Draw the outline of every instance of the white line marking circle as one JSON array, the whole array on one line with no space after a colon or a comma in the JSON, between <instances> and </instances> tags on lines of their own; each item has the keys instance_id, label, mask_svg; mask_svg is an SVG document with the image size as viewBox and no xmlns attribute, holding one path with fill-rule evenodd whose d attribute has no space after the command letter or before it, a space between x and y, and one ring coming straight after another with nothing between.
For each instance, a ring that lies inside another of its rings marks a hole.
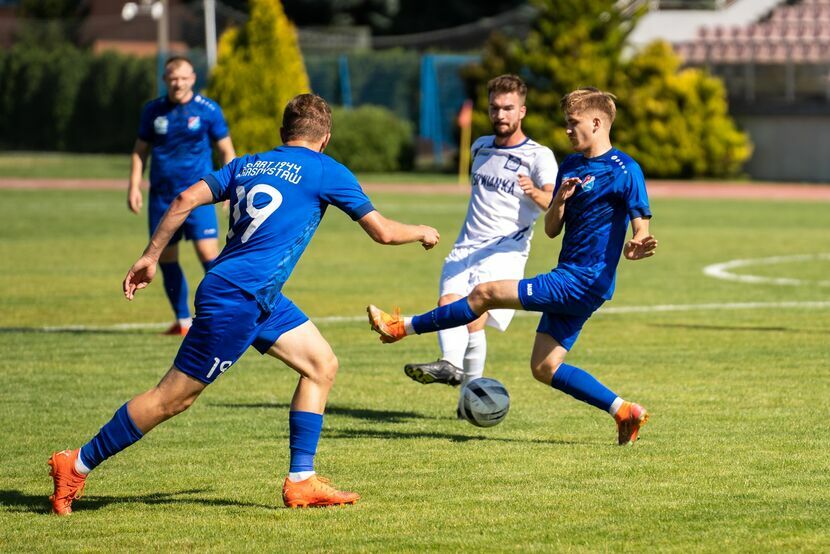
<instances>
[{"instance_id":1,"label":"white line marking circle","mask_svg":"<svg viewBox=\"0 0 830 554\"><path fill-rule=\"evenodd\" d=\"M749 310L762 309L795 308L814 309L830 309L830 301L813 301L751 302L683 304L632 306L604 306L597 311L598 315L628 314L635 313L662 313L669 312L702 311ZM28 328L24 327L16 329L21 331L52 332L70 332L74 331L83 332L108 331L161 330L169 326L169 322L157 322L155 323L124 323L108 325L75 325L32 327ZM354 316L324 316L311 318L316 325L366 322L366 315ZM539 312L529 312L517 311L516 317L528 318L541 316Z\"/></svg>"},{"instance_id":2,"label":"white line marking circle","mask_svg":"<svg viewBox=\"0 0 830 554\"><path fill-rule=\"evenodd\" d=\"M769 284L787 286L802 286L809 285L826 287L830 285L830 280L822 280L818 281L789 278L780 278L741 274L736 274L729 271L738 268L756 266L763 266L817 260L830 261L830 253L783 256L749 259L738 259L703 267L703 273L707 276L723 280L755 284Z\"/></svg>"}]
</instances>

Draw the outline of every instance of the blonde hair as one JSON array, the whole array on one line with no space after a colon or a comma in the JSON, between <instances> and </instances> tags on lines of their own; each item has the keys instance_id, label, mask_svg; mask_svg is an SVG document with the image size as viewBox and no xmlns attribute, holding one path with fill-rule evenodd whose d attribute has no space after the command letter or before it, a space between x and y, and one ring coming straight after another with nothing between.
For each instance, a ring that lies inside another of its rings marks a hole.
<instances>
[{"instance_id":1,"label":"blonde hair","mask_svg":"<svg viewBox=\"0 0 830 554\"><path fill-rule=\"evenodd\" d=\"M165 71L169 68L174 69L186 64L195 72L195 67L192 61L188 58L184 56L178 55L170 57L166 60L164 65Z\"/></svg>"},{"instance_id":2,"label":"blonde hair","mask_svg":"<svg viewBox=\"0 0 830 554\"><path fill-rule=\"evenodd\" d=\"M614 101L616 98L612 93L602 91L594 87L584 87L575 90L565 95L560 102L560 106L565 114L578 113L589 111L598 111L606 116L611 124L614 122L616 115L616 106Z\"/></svg>"}]
</instances>

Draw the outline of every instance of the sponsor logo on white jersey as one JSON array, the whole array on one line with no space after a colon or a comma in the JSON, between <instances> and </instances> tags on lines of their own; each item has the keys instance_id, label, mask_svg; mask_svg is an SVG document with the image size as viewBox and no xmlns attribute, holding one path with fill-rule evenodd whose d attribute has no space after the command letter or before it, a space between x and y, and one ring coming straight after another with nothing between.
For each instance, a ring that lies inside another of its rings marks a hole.
<instances>
[{"instance_id":1,"label":"sponsor logo on white jersey","mask_svg":"<svg viewBox=\"0 0 830 554\"><path fill-rule=\"evenodd\" d=\"M156 134L164 135L168 133L169 122L166 116L159 116L154 119L153 125L154 123L154 130Z\"/></svg>"}]
</instances>

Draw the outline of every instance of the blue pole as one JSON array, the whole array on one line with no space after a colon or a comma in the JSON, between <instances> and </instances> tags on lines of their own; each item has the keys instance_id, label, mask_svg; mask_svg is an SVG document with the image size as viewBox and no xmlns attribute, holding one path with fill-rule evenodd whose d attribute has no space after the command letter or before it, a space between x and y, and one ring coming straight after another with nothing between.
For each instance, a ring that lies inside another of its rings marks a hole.
<instances>
[{"instance_id":1,"label":"blue pole","mask_svg":"<svg viewBox=\"0 0 830 554\"><path fill-rule=\"evenodd\" d=\"M423 55L421 62L421 69L420 130L421 137L432 141L434 159L436 164L441 165L443 161L442 135L441 130L438 88L433 55Z\"/></svg>"}]
</instances>

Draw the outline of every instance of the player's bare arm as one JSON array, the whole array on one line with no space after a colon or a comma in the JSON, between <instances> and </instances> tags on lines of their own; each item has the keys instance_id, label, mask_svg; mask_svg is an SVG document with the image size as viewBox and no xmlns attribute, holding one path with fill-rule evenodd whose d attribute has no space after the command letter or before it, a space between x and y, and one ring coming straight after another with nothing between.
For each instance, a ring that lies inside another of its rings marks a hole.
<instances>
[{"instance_id":1,"label":"player's bare arm","mask_svg":"<svg viewBox=\"0 0 830 554\"><path fill-rule=\"evenodd\" d=\"M540 188L536 187L532 179L526 175L519 175L518 180L519 185L525 194L529 198L542 209L547 209L550 204L553 195L554 185L552 184L545 184Z\"/></svg>"},{"instance_id":2,"label":"player's bare arm","mask_svg":"<svg viewBox=\"0 0 830 554\"><path fill-rule=\"evenodd\" d=\"M222 164L226 165L236 158L235 150L230 135L224 138L217 141L215 145L220 154L222 158Z\"/></svg>"},{"instance_id":3,"label":"player's bare arm","mask_svg":"<svg viewBox=\"0 0 830 554\"><path fill-rule=\"evenodd\" d=\"M175 233L194 209L202 205L213 203L213 194L205 181L201 180L176 196L159 224L143 254L132 266L125 277L122 287L126 298L132 300L136 291L146 287L154 278L159 257Z\"/></svg>"},{"instance_id":4,"label":"player's bare arm","mask_svg":"<svg viewBox=\"0 0 830 554\"><path fill-rule=\"evenodd\" d=\"M649 220L644 218L633 218L631 222L633 237L625 244L623 252L626 259L631 260L638 260L653 256L659 242L649 232Z\"/></svg>"},{"instance_id":5,"label":"player's bare arm","mask_svg":"<svg viewBox=\"0 0 830 554\"><path fill-rule=\"evenodd\" d=\"M550 238L554 238L560 234L564 223L564 211L566 200L573 195L577 185L581 182L579 178L575 177L571 177L562 181L558 190L552 196L552 200L548 209L545 215L545 233Z\"/></svg>"},{"instance_id":6,"label":"player's bare arm","mask_svg":"<svg viewBox=\"0 0 830 554\"><path fill-rule=\"evenodd\" d=\"M146 142L137 138L131 156L131 166L128 189L128 208L134 213L138 214L143 206L143 199L140 187L143 174L147 158L150 152L150 145Z\"/></svg>"},{"instance_id":7,"label":"player's bare arm","mask_svg":"<svg viewBox=\"0 0 830 554\"><path fill-rule=\"evenodd\" d=\"M406 224L389 219L375 210L360 218L358 222L364 230L376 243L387 245L398 245L420 241L425 250L433 248L440 241L440 235L436 229L425 225L414 225Z\"/></svg>"}]
</instances>

